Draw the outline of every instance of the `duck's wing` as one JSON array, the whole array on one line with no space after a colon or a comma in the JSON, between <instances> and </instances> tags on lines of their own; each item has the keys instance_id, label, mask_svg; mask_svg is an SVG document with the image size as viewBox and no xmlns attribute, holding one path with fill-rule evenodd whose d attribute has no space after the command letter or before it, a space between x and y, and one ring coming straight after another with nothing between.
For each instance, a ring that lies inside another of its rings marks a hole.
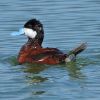
<instances>
[{"instance_id":1,"label":"duck's wing","mask_svg":"<svg viewBox=\"0 0 100 100\"><path fill-rule=\"evenodd\" d=\"M48 56L48 57L51 56L56 56L61 54L63 54L58 51L45 51L47 52L42 52L36 55L33 55L32 58L36 60L38 60L44 58Z\"/></svg>"}]
</instances>

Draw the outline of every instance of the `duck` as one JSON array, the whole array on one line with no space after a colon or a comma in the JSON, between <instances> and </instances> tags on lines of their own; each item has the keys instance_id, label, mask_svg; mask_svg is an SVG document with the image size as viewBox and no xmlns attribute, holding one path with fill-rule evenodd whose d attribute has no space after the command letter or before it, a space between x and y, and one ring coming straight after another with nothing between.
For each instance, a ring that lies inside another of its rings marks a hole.
<instances>
[{"instance_id":1,"label":"duck","mask_svg":"<svg viewBox=\"0 0 100 100\"><path fill-rule=\"evenodd\" d=\"M40 21L35 18L28 20L24 25L22 29L18 32L13 33L13 35L19 35L23 34L23 35L27 36L27 41L21 48L18 55L17 59L19 64L29 63L42 64L53 65L58 64L65 63L73 61L76 61L76 56L86 49L87 46L86 43L82 43L77 47L71 50L68 54L63 52L57 48L45 47L42 46L43 41L44 37L44 32L43 25Z\"/></svg>"}]
</instances>

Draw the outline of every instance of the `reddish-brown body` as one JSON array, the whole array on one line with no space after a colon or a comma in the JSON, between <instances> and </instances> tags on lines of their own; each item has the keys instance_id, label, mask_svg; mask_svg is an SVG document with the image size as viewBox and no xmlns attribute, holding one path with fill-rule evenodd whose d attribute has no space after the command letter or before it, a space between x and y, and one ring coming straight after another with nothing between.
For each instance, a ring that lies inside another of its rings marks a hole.
<instances>
[{"instance_id":1,"label":"reddish-brown body","mask_svg":"<svg viewBox=\"0 0 100 100\"><path fill-rule=\"evenodd\" d=\"M65 58L66 58L66 54L64 54L59 50L55 48L42 48L42 47L38 45L39 46L35 46L28 44L24 44L26 45L23 45L21 49L18 57L18 61L20 64L28 62L28 63L32 63L47 64L58 64L64 62Z\"/></svg>"}]
</instances>

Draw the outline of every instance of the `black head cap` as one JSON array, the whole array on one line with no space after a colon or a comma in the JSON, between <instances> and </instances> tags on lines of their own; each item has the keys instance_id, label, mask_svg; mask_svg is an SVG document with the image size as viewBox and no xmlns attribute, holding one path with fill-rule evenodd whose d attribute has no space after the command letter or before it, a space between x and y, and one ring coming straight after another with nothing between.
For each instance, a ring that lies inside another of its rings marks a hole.
<instances>
[{"instance_id":1,"label":"black head cap","mask_svg":"<svg viewBox=\"0 0 100 100\"><path fill-rule=\"evenodd\" d=\"M43 30L43 26L39 20L35 19L30 19L32 20L27 21L24 26L24 28L28 28L32 29L36 31L40 31Z\"/></svg>"}]
</instances>

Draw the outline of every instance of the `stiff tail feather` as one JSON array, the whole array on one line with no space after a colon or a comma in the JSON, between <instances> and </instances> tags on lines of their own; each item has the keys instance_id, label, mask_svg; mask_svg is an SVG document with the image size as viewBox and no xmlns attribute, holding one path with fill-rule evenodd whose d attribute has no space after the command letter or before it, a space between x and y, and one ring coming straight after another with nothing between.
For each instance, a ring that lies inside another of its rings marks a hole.
<instances>
[{"instance_id":1,"label":"stiff tail feather","mask_svg":"<svg viewBox=\"0 0 100 100\"><path fill-rule=\"evenodd\" d=\"M71 51L71 54L74 54L75 56L85 50L87 46L86 43L82 43L81 45Z\"/></svg>"},{"instance_id":2,"label":"stiff tail feather","mask_svg":"<svg viewBox=\"0 0 100 100\"><path fill-rule=\"evenodd\" d=\"M65 62L75 61L76 59L76 55L80 53L85 50L87 46L86 43L82 43L82 44L68 53L68 56L65 60Z\"/></svg>"}]
</instances>

